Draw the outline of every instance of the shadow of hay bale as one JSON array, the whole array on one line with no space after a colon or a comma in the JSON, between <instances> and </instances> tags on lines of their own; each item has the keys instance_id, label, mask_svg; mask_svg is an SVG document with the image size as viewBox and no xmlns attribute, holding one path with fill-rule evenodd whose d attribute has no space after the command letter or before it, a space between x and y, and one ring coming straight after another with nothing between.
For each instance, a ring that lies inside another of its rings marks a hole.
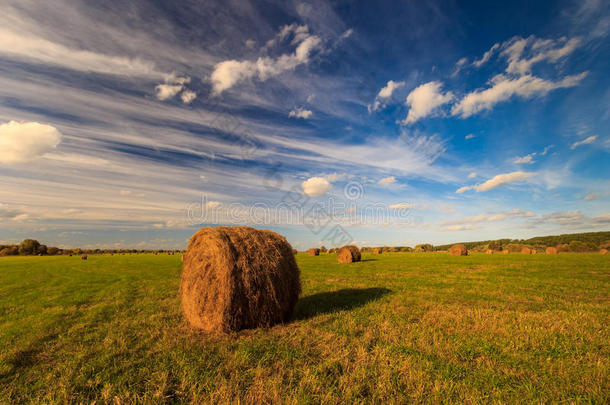
<instances>
[{"instance_id":1,"label":"shadow of hay bale","mask_svg":"<svg viewBox=\"0 0 610 405\"><path fill-rule=\"evenodd\" d=\"M336 312L344 310L349 310L363 306L384 296L392 291L386 288L367 288L363 289L343 289L336 291L319 293L304 297L299 300L296 307L293 320L302 320L311 318L318 315Z\"/></svg>"}]
</instances>

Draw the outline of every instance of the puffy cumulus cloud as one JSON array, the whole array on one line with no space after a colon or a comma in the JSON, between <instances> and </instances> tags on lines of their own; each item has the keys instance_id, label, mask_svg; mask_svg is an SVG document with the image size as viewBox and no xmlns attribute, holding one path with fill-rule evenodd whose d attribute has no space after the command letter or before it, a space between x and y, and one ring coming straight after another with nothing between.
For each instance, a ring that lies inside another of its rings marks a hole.
<instances>
[{"instance_id":1,"label":"puffy cumulus cloud","mask_svg":"<svg viewBox=\"0 0 610 405\"><path fill-rule=\"evenodd\" d=\"M576 148L583 145L590 144L594 143L597 139L598 138L597 135L593 135L595 136L591 136L581 141L578 141L572 144L571 149L575 149Z\"/></svg>"},{"instance_id":2,"label":"puffy cumulus cloud","mask_svg":"<svg viewBox=\"0 0 610 405\"><path fill-rule=\"evenodd\" d=\"M433 113L439 107L452 101L454 97L453 93L450 91L444 94L440 91L443 85L440 81L433 81L421 85L416 88L407 96L406 103L410 108L408 114L403 123L407 124L412 123Z\"/></svg>"},{"instance_id":3,"label":"puffy cumulus cloud","mask_svg":"<svg viewBox=\"0 0 610 405\"><path fill-rule=\"evenodd\" d=\"M284 54L276 58L266 57L260 57L254 61L247 60L243 61L229 60L216 64L210 78L214 94L218 95L242 81L255 78L264 81L271 77L276 76L284 72L295 69L297 66L309 63L311 54L321 46L321 40L318 36L310 34L307 26L292 25L284 26L273 40L268 41L266 47L270 47L292 36L291 45L297 46L292 54Z\"/></svg>"},{"instance_id":4,"label":"puffy cumulus cloud","mask_svg":"<svg viewBox=\"0 0 610 405\"><path fill-rule=\"evenodd\" d=\"M181 97L182 102L186 104L190 104L197 96L195 92L192 91L187 89L183 91L180 97Z\"/></svg>"},{"instance_id":5,"label":"puffy cumulus cloud","mask_svg":"<svg viewBox=\"0 0 610 405\"><path fill-rule=\"evenodd\" d=\"M181 93L180 97L184 104L189 104L197 97L196 93L186 88L186 84L191 83L191 78L187 76L180 76L174 72L170 73L172 74L166 75L164 79L165 83L157 85L155 88L156 93L155 95L157 99L162 101L170 99Z\"/></svg>"},{"instance_id":6,"label":"puffy cumulus cloud","mask_svg":"<svg viewBox=\"0 0 610 405\"><path fill-rule=\"evenodd\" d=\"M305 181L301 184L303 191L303 193L307 195L312 197L321 196L327 193L332 187L328 180L324 178L320 177L312 177Z\"/></svg>"},{"instance_id":7,"label":"puffy cumulus cloud","mask_svg":"<svg viewBox=\"0 0 610 405\"><path fill-rule=\"evenodd\" d=\"M535 162L533 159L536 155L535 151L534 153L529 154L522 157L517 157L513 162L513 163L518 164L531 164Z\"/></svg>"},{"instance_id":8,"label":"puffy cumulus cloud","mask_svg":"<svg viewBox=\"0 0 610 405\"><path fill-rule=\"evenodd\" d=\"M514 172L497 175L491 179L479 185L469 186L465 186L460 188L455 192L459 194L469 190L473 189L477 192L482 192L491 190L506 184L512 183L521 180L526 179L535 175L535 172L529 172L517 171Z\"/></svg>"},{"instance_id":9,"label":"puffy cumulus cloud","mask_svg":"<svg viewBox=\"0 0 610 405\"><path fill-rule=\"evenodd\" d=\"M402 81L395 81L391 80L387 82L386 86L381 89L378 94L377 97L385 99L390 98L395 90L400 88L404 86L406 82Z\"/></svg>"},{"instance_id":10,"label":"puffy cumulus cloud","mask_svg":"<svg viewBox=\"0 0 610 405\"><path fill-rule=\"evenodd\" d=\"M516 78L511 78L504 75L497 75L492 80L492 86L483 90L476 90L467 94L456 104L452 108L451 113L462 118L466 118L479 112L493 108L498 103L508 100L514 96L527 99L537 96L543 96L551 91L556 89L573 87L577 85L588 75L587 71L576 75L569 75L558 81L550 81L530 75L526 75Z\"/></svg>"},{"instance_id":11,"label":"puffy cumulus cloud","mask_svg":"<svg viewBox=\"0 0 610 405\"><path fill-rule=\"evenodd\" d=\"M0 125L0 163L8 164L26 162L34 159L54 150L61 141L62 135L59 130L52 126L35 122L22 122L11 121Z\"/></svg>"},{"instance_id":12,"label":"puffy cumulus cloud","mask_svg":"<svg viewBox=\"0 0 610 405\"><path fill-rule=\"evenodd\" d=\"M386 177L379 180L378 183L379 184L383 186L387 186L395 183L396 181L395 177L393 176L388 176L390 177Z\"/></svg>"},{"instance_id":13,"label":"puffy cumulus cloud","mask_svg":"<svg viewBox=\"0 0 610 405\"><path fill-rule=\"evenodd\" d=\"M308 119L312 117L313 113L311 110L308 110L301 107L294 109L289 112L289 117L293 118Z\"/></svg>"}]
</instances>

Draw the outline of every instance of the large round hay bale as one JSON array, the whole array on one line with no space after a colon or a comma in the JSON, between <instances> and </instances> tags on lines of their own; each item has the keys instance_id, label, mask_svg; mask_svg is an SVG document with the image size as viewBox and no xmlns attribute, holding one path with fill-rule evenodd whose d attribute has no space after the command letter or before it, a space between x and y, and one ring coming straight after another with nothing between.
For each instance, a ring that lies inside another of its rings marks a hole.
<instances>
[{"instance_id":1,"label":"large round hay bale","mask_svg":"<svg viewBox=\"0 0 610 405\"><path fill-rule=\"evenodd\" d=\"M501 252L504 254L509 254L509 250L505 249Z\"/></svg>"},{"instance_id":2,"label":"large round hay bale","mask_svg":"<svg viewBox=\"0 0 610 405\"><path fill-rule=\"evenodd\" d=\"M530 248L524 247L523 249L522 247L521 253L524 254L532 254L532 250Z\"/></svg>"},{"instance_id":3,"label":"large round hay bale","mask_svg":"<svg viewBox=\"0 0 610 405\"><path fill-rule=\"evenodd\" d=\"M556 247L547 247L545 252L546 252L547 255L554 255L558 254L558 251Z\"/></svg>"},{"instance_id":4,"label":"large round hay bale","mask_svg":"<svg viewBox=\"0 0 610 405\"><path fill-rule=\"evenodd\" d=\"M343 247L339 249L338 254L338 259L339 263L348 263L357 262L361 261L361 253L357 246L349 245Z\"/></svg>"},{"instance_id":5,"label":"large round hay bale","mask_svg":"<svg viewBox=\"0 0 610 405\"><path fill-rule=\"evenodd\" d=\"M271 231L254 229L249 227L217 227L215 228L202 228L192 236L185 254L181 282L182 309L186 319L193 326L208 332L227 332L250 328L270 326L287 320L293 311L301 291L300 274L290 245L285 238Z\"/></svg>"},{"instance_id":6,"label":"large round hay bale","mask_svg":"<svg viewBox=\"0 0 610 405\"><path fill-rule=\"evenodd\" d=\"M383 252L384 251L380 248L374 248L373 251L374 254L382 254Z\"/></svg>"},{"instance_id":7,"label":"large round hay bale","mask_svg":"<svg viewBox=\"0 0 610 405\"><path fill-rule=\"evenodd\" d=\"M608 250L606 249L601 249L599 253L603 255L604 255L608 254Z\"/></svg>"},{"instance_id":8,"label":"large round hay bale","mask_svg":"<svg viewBox=\"0 0 610 405\"><path fill-rule=\"evenodd\" d=\"M311 256L319 256L320 252L320 250L316 248L312 248L308 250L308 255Z\"/></svg>"},{"instance_id":9,"label":"large round hay bale","mask_svg":"<svg viewBox=\"0 0 610 405\"><path fill-rule=\"evenodd\" d=\"M81 256L82 261L83 260L87 260L88 258L89 257L85 254Z\"/></svg>"},{"instance_id":10,"label":"large round hay bale","mask_svg":"<svg viewBox=\"0 0 610 405\"><path fill-rule=\"evenodd\" d=\"M493 250L489 249L487 249L486 252L486 254L492 254L495 252Z\"/></svg>"},{"instance_id":11,"label":"large round hay bale","mask_svg":"<svg viewBox=\"0 0 610 405\"><path fill-rule=\"evenodd\" d=\"M455 244L449 249L449 253L453 256L466 256L468 255L468 251L464 244Z\"/></svg>"}]
</instances>

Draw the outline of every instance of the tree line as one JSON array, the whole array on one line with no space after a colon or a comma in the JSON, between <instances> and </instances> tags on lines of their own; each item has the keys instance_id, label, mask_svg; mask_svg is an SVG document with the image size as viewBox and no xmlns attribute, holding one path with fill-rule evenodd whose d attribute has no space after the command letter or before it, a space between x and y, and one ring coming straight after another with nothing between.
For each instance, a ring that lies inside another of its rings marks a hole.
<instances>
[{"instance_id":1,"label":"tree line","mask_svg":"<svg viewBox=\"0 0 610 405\"><path fill-rule=\"evenodd\" d=\"M46 256L69 255L94 254L115 254L138 253L173 253L182 252L179 250L171 250L163 249L157 250L135 249L92 249L70 248L49 247L34 239L24 239L21 243L9 245L0 245L0 257L5 256Z\"/></svg>"}]
</instances>

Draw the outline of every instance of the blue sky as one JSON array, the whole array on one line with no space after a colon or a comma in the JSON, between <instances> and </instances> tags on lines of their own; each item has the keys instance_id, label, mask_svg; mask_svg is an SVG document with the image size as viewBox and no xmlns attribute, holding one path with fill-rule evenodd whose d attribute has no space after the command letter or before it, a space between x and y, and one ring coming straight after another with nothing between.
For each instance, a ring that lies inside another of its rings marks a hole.
<instances>
[{"instance_id":1,"label":"blue sky","mask_svg":"<svg viewBox=\"0 0 610 405\"><path fill-rule=\"evenodd\" d=\"M7 0L0 18L0 242L15 242L33 236L52 246L182 248L194 230L207 225L248 225L280 231L297 248L353 242L362 245L407 245L604 230L610 227L610 86L610 6L601 0L545 2L454 2L190 1L52 1Z\"/></svg>"}]
</instances>

